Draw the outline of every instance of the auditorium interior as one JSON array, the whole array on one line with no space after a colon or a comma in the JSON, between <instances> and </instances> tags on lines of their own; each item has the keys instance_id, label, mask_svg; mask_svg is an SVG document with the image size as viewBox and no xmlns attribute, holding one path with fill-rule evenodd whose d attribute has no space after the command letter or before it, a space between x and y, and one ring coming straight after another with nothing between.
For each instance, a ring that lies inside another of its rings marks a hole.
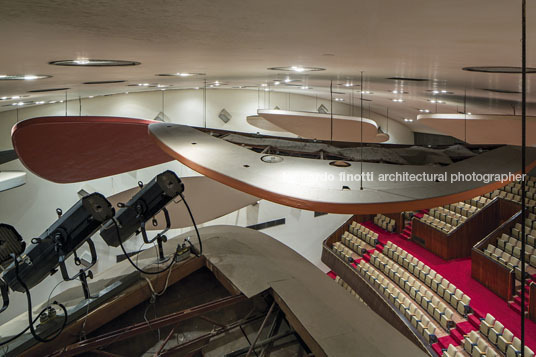
<instances>
[{"instance_id":1,"label":"auditorium interior","mask_svg":"<svg viewBox=\"0 0 536 357\"><path fill-rule=\"evenodd\" d=\"M536 350L536 43L536 3L523 0L424 1L186 0L181 1L99 0L66 1L3 1L0 14L0 174L0 356L40 356L331 357L348 356L533 357Z\"/></svg>"}]
</instances>

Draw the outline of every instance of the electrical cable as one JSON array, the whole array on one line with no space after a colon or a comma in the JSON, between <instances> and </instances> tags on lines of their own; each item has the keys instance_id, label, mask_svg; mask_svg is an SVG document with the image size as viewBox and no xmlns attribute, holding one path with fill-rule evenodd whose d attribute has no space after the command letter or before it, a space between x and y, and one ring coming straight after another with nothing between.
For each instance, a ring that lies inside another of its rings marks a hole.
<instances>
[{"instance_id":1,"label":"electrical cable","mask_svg":"<svg viewBox=\"0 0 536 357\"><path fill-rule=\"evenodd\" d=\"M114 218L112 218L117 234L118 239L122 250L127 259L135 269L144 274L151 275L157 275L167 271L169 269L170 269L175 262L181 244L178 244L172 259L170 263L163 269L159 271L149 272L151 271L146 271L138 267L132 260L124 247L122 239L120 239L119 222ZM196 232L199 244L199 252L193 252L198 257L200 257L202 253L202 243L199 232L192 213L190 208L185 198L181 192L180 197L186 208L190 216L193 225ZM193 249L193 244L188 240L187 241Z\"/></svg>"},{"instance_id":2,"label":"electrical cable","mask_svg":"<svg viewBox=\"0 0 536 357\"><path fill-rule=\"evenodd\" d=\"M68 318L68 314L66 309L64 305L55 301L50 305L46 307L32 320L32 305L30 292L26 284L20 279L19 272L18 260L14 257L16 277L17 280L24 290L27 298L28 308L28 315L29 325L22 331L18 334L3 342L0 345L1 346L5 345L13 341L24 334L29 328L32 334L32 335L37 341L46 343L51 341L58 337L63 331L67 323ZM33 325L48 309L52 305L57 305L63 310L64 314L64 319L61 328L51 337L47 338L43 338L38 335L37 334L33 326Z\"/></svg>"}]
</instances>

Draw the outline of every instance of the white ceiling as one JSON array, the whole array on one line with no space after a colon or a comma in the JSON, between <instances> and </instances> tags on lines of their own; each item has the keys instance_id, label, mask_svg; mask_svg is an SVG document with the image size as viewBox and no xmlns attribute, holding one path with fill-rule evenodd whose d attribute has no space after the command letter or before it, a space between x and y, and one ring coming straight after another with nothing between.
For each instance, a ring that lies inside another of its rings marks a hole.
<instances>
[{"instance_id":1,"label":"white ceiling","mask_svg":"<svg viewBox=\"0 0 536 357\"><path fill-rule=\"evenodd\" d=\"M510 114L521 95L493 93L482 89L520 90L520 75L474 73L461 70L467 66L520 66L521 1L487 0L405 0L343 0L337 1L303 0L247 0L217 0L153 1L130 0L34 1L3 1L0 13L0 74L50 74L53 78L31 81L0 81L0 96L31 95L23 100L49 100L63 98L65 92L26 93L36 89L69 87L69 98L145 89L125 86L136 83L166 83L178 88L202 85L202 80L227 82L229 86L258 85L283 77L286 73L267 70L268 67L297 65L323 67L326 71L289 75L314 88L303 92L298 86L291 90L329 97L330 80L334 81L334 90L348 93L348 88L338 85L350 81L359 83L360 72L364 70L365 82L364 89L374 93L365 95L375 112L384 113L388 106L391 117L399 120L417 117L419 107L439 112L463 111L464 91L467 90L467 112ZM113 59L140 61L141 65L133 67L97 68L64 67L48 65L50 61L77 58ZM528 65L536 66L536 40L530 35L536 33L536 3L528 2ZM202 72L207 76L193 78L157 77L155 73ZM429 102L432 89L447 90L455 94L440 96L447 103L435 105ZM394 76L426 78L427 82L402 82L385 79ZM126 80L125 84L83 85L82 81ZM529 76L528 90L536 84L534 74ZM350 103L350 94L335 94ZM410 124L415 130L425 130L417 122ZM11 101L0 101L0 111L13 108L1 106ZM408 94L396 95L389 92L402 89ZM392 98L404 98L404 103L394 103ZM290 90L279 85L274 90ZM528 101L536 101L530 93ZM528 114L536 108L531 105Z\"/></svg>"}]
</instances>

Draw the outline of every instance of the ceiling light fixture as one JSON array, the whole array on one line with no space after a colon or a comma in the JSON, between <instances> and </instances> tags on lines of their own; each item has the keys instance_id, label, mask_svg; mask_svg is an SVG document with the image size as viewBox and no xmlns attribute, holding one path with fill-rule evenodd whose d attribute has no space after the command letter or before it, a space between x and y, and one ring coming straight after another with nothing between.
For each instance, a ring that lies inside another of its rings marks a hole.
<instances>
[{"instance_id":1,"label":"ceiling light fixture","mask_svg":"<svg viewBox=\"0 0 536 357\"><path fill-rule=\"evenodd\" d=\"M50 78L53 76L49 75L44 75L24 74L17 74L15 75L0 75L0 80L33 80Z\"/></svg>"},{"instance_id":2,"label":"ceiling light fixture","mask_svg":"<svg viewBox=\"0 0 536 357\"><path fill-rule=\"evenodd\" d=\"M325 69L326 68L314 67L309 67L298 65L292 65L294 66L279 67L275 67L267 68L268 70L283 71L288 71L301 73L306 72L320 71L324 71Z\"/></svg>"},{"instance_id":3,"label":"ceiling light fixture","mask_svg":"<svg viewBox=\"0 0 536 357\"><path fill-rule=\"evenodd\" d=\"M127 82L124 80L109 80L107 81L95 81L83 82L82 84L92 85L101 84L111 84Z\"/></svg>"},{"instance_id":4,"label":"ceiling light fixture","mask_svg":"<svg viewBox=\"0 0 536 357\"><path fill-rule=\"evenodd\" d=\"M178 72L176 73L164 73L154 75L156 76L162 76L181 77L202 76L206 75L204 74L206 73L202 73L184 72Z\"/></svg>"},{"instance_id":5,"label":"ceiling light fixture","mask_svg":"<svg viewBox=\"0 0 536 357\"><path fill-rule=\"evenodd\" d=\"M433 100L428 100L432 103L437 104L444 104L445 102L446 101L431 99Z\"/></svg>"},{"instance_id":6,"label":"ceiling light fixture","mask_svg":"<svg viewBox=\"0 0 536 357\"><path fill-rule=\"evenodd\" d=\"M413 122L413 119L408 118L404 118L404 122Z\"/></svg>"},{"instance_id":7,"label":"ceiling light fixture","mask_svg":"<svg viewBox=\"0 0 536 357\"><path fill-rule=\"evenodd\" d=\"M342 98L335 98L335 101L338 102L342 102L345 100Z\"/></svg>"},{"instance_id":8,"label":"ceiling light fixture","mask_svg":"<svg viewBox=\"0 0 536 357\"><path fill-rule=\"evenodd\" d=\"M430 113L430 110L428 109L419 109L419 112L424 113Z\"/></svg>"},{"instance_id":9,"label":"ceiling light fixture","mask_svg":"<svg viewBox=\"0 0 536 357\"><path fill-rule=\"evenodd\" d=\"M468 71L476 72L491 73L514 73L521 74L521 67L503 66L476 66L472 67L465 67L461 70ZM531 67L527 67L526 70L527 73L536 73L536 68Z\"/></svg>"},{"instance_id":10,"label":"ceiling light fixture","mask_svg":"<svg viewBox=\"0 0 536 357\"><path fill-rule=\"evenodd\" d=\"M53 61L49 62L50 65L67 66L76 66L97 67L122 66L133 66L141 64L135 61L117 60L94 59L82 58L78 59L70 60L63 60Z\"/></svg>"},{"instance_id":11,"label":"ceiling light fixture","mask_svg":"<svg viewBox=\"0 0 536 357\"><path fill-rule=\"evenodd\" d=\"M274 85L278 85L282 82L279 81L274 81Z\"/></svg>"},{"instance_id":12,"label":"ceiling light fixture","mask_svg":"<svg viewBox=\"0 0 536 357\"><path fill-rule=\"evenodd\" d=\"M300 88L304 90L307 90L311 88L308 86L301 86Z\"/></svg>"},{"instance_id":13,"label":"ceiling light fixture","mask_svg":"<svg viewBox=\"0 0 536 357\"><path fill-rule=\"evenodd\" d=\"M404 102L404 100L400 98L396 98L392 99L393 102L397 102L400 103Z\"/></svg>"}]
</instances>

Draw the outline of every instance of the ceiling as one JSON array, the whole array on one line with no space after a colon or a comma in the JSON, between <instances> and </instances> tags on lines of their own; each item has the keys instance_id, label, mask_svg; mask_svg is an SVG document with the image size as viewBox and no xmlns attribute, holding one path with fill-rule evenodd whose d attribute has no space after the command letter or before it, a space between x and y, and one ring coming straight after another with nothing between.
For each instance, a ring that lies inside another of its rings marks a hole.
<instances>
[{"instance_id":1,"label":"ceiling","mask_svg":"<svg viewBox=\"0 0 536 357\"><path fill-rule=\"evenodd\" d=\"M231 87L269 85L270 90L308 93L328 98L331 80L336 96L348 103L359 103L359 86L345 87L345 83L359 84L361 71L364 76L364 98L369 99L372 110L384 114L389 107L390 117L399 120L417 117L420 108L441 113L463 112L465 91L467 112L482 114L503 114L520 113L520 94L491 92L485 89L520 91L520 74L491 74L462 71L467 66L520 66L521 1L486 0L452 1L409 0L405 1L385 0L381 1L345 0L330 2L315 0L280 1L194 0L176 1L100 0L68 2L57 0L43 1L4 1L0 15L0 47L0 74L48 74L53 78L27 81L0 81L0 96L30 95L22 100L44 101L64 99L65 91L27 93L31 90L67 87L70 98L153 89L126 85L141 83L169 84L178 89L202 86L205 79L210 83L217 80ZM78 58L131 60L142 62L137 67L68 67L48 65L50 61ZM536 42L531 36L536 30L536 3L528 2L528 65L536 66L535 52ZM293 65L321 67L326 71L297 73L267 70L272 67ZM191 77L157 77L156 73L199 72L207 75ZM300 82L291 82L298 86L274 85L273 79L284 79L287 75ZM529 103L536 100L532 95L536 73L528 76ZM124 83L88 85L84 81L126 80ZM0 101L0 110L11 110L13 101ZM413 130L426 131L425 127L415 121L408 124ZM388 77L422 78L428 81L393 80ZM535 105L529 104L529 114L536 109ZM431 103L434 97L446 103ZM405 94L393 94L394 89ZM434 96L432 89L441 92ZM391 101L401 98L403 102Z\"/></svg>"}]
</instances>

